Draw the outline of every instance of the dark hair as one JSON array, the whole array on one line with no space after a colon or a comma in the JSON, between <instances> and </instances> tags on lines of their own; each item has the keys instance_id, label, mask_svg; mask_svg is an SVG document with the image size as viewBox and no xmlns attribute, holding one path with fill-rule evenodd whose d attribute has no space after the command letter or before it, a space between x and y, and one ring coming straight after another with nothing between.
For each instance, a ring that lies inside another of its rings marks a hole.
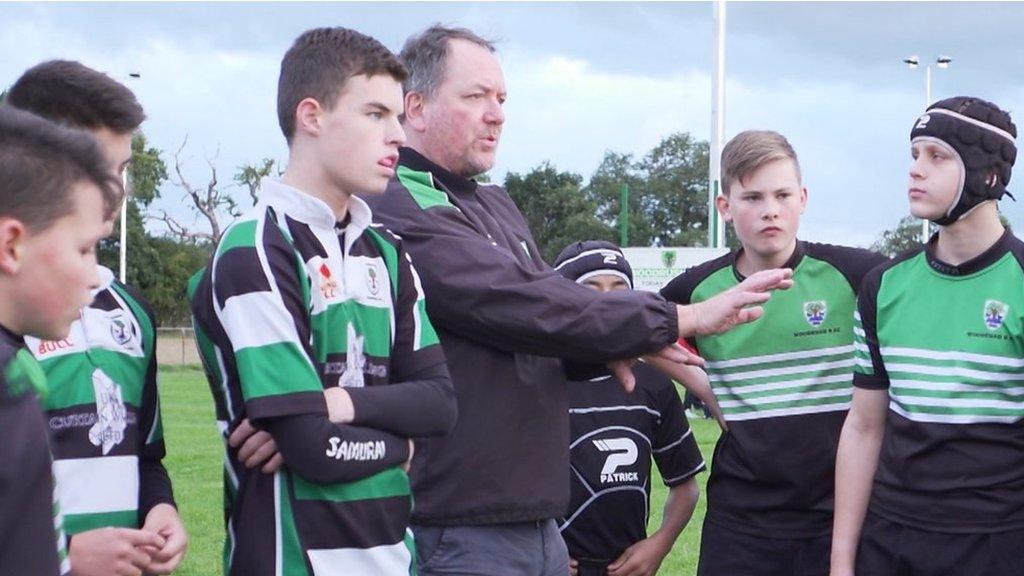
<instances>
[{"instance_id":1,"label":"dark hair","mask_svg":"<svg viewBox=\"0 0 1024 576\"><path fill-rule=\"evenodd\" d=\"M399 59L409 72L409 76L403 85L404 92L418 92L428 99L433 97L445 76L449 41L459 39L468 41L495 52L494 43L479 36L468 29L459 27L447 27L440 24L436 24L422 32L407 39L399 55Z\"/></svg>"},{"instance_id":2,"label":"dark hair","mask_svg":"<svg viewBox=\"0 0 1024 576\"><path fill-rule=\"evenodd\" d=\"M786 138L777 132L764 130L748 130L736 135L724 147L721 156L721 192L728 197L733 182L741 182L763 166L774 161L785 159L792 160L798 180L801 176L799 162L792 146Z\"/></svg>"},{"instance_id":3,"label":"dark hair","mask_svg":"<svg viewBox=\"0 0 1024 576\"><path fill-rule=\"evenodd\" d=\"M289 145L295 133L295 115L298 104L305 98L313 98L328 110L332 109L347 80L351 77L359 75L373 76L379 74L387 74L399 82L404 82L408 73L392 52L374 38L346 28L334 27L313 29L305 32L297 38L282 60L278 88L277 107L280 127Z\"/></svg>"},{"instance_id":4,"label":"dark hair","mask_svg":"<svg viewBox=\"0 0 1024 576\"><path fill-rule=\"evenodd\" d=\"M76 205L72 198L72 187L81 182L91 183L98 187L103 198L106 218L112 216L123 196L122 185L110 171L102 151L96 139L86 132L61 126L32 114L4 104L0 109L0 217L12 217L21 221L32 231L44 230L60 218L73 212Z\"/></svg>"},{"instance_id":5,"label":"dark hair","mask_svg":"<svg viewBox=\"0 0 1024 576\"><path fill-rule=\"evenodd\" d=\"M127 87L106 75L74 61L54 60L36 65L25 72L11 88L7 96L8 104L58 123L89 130L105 128L120 134L133 132L145 120L145 114L134 94Z\"/></svg>"}]
</instances>

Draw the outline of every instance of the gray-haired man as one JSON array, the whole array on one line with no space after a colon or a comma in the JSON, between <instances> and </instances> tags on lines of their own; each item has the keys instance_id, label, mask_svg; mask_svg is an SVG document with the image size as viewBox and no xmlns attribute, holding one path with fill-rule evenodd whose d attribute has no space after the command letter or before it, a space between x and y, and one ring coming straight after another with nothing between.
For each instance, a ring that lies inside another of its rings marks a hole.
<instances>
[{"instance_id":1,"label":"gray-haired man","mask_svg":"<svg viewBox=\"0 0 1024 576\"><path fill-rule=\"evenodd\" d=\"M492 167L504 122L505 80L492 44L468 30L435 26L409 39L399 56L411 74L405 85L405 128L409 147L401 149L397 173L383 196L367 199L377 219L400 236L418 265L431 316L445 352L459 404L460 418L452 435L418 442L411 472L415 502L413 525L419 552L421 574L470 574L567 575L568 556L553 519L565 513L569 503L566 364L603 364L649 354L678 367L688 360L674 343L682 335L719 332L759 316L759 308L742 308L768 299L767 289L789 286L787 271L774 271L752 278L738 289L694 307L678 307L653 294L634 292L598 294L563 278L544 262L522 216L503 188L471 180Z\"/></svg>"}]
</instances>

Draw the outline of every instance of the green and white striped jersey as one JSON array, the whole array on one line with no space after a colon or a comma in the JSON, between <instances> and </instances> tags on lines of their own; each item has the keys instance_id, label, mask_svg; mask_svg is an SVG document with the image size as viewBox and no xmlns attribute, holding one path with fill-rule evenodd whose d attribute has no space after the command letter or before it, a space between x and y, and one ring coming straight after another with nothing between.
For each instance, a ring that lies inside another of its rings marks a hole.
<instances>
[{"instance_id":1,"label":"green and white striped jersey","mask_svg":"<svg viewBox=\"0 0 1024 576\"><path fill-rule=\"evenodd\" d=\"M46 394L46 378L41 368L24 346L24 339L0 326L0 445L4 458L0 463L0 576L21 576L26 575L53 576L70 574L62 516L54 482L43 414L39 402Z\"/></svg>"},{"instance_id":2,"label":"green and white striped jersey","mask_svg":"<svg viewBox=\"0 0 1024 576\"><path fill-rule=\"evenodd\" d=\"M157 388L156 341L153 315L141 295L115 280L109 269L100 267L101 287L94 292L94 300L72 325L68 337L59 341L45 341L26 337L26 345L46 372L49 390L43 401L50 433L55 475L67 532L71 535L104 527L141 527L150 508L160 502L173 504L169 482L160 462L165 453ZM155 475L147 470L153 467L158 469Z\"/></svg>"},{"instance_id":3,"label":"green and white striped jersey","mask_svg":"<svg viewBox=\"0 0 1024 576\"><path fill-rule=\"evenodd\" d=\"M873 272L865 279L856 317L856 387L889 390L890 411L871 500L871 510L893 521L933 531L983 533L1024 528L1024 243L1007 231L995 245L978 257L956 267L935 258L935 238L923 249L912 252Z\"/></svg>"},{"instance_id":4,"label":"green and white striped jersey","mask_svg":"<svg viewBox=\"0 0 1024 576\"><path fill-rule=\"evenodd\" d=\"M351 390L405 381L445 361L435 332L426 314L418 276L397 237L370 223L370 210L358 197L350 197L346 222L336 224L332 210L322 201L270 178L263 181L260 204L225 232L208 267L191 279L189 292L199 346L215 400L220 427L226 437L243 418L258 422L302 415L326 415L323 391L330 386L345 386ZM402 468L392 467L351 483L320 484L303 478L288 465L272 476L248 469L238 461L234 450L227 449L225 464L225 574L241 576L284 575L387 575L415 573L414 546L408 527L411 502L409 480ZM384 451L383 442L364 445L333 444L326 449L327 457L350 459L374 458Z\"/></svg>"},{"instance_id":5,"label":"green and white striped jersey","mask_svg":"<svg viewBox=\"0 0 1024 576\"><path fill-rule=\"evenodd\" d=\"M708 484L708 520L748 533L770 537L815 537L831 532L834 465L839 433L852 396L853 342L852 315L861 278L873 267L885 261L883 257L865 250L797 241L795 252L785 266L793 269L793 288L773 293L759 321L737 327L722 335L698 337L690 341L707 361L706 372L730 428L719 439ZM735 267L736 251L689 270L661 290L666 299L685 304L703 301L737 284L743 279Z\"/></svg>"}]
</instances>

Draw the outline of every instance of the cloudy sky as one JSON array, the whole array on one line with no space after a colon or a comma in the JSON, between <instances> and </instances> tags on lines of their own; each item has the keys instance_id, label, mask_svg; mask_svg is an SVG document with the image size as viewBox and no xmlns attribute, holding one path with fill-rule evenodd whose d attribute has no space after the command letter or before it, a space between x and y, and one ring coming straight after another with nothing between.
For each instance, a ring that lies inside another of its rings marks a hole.
<instances>
[{"instance_id":1,"label":"cloudy sky","mask_svg":"<svg viewBox=\"0 0 1024 576\"><path fill-rule=\"evenodd\" d=\"M371 34L396 51L407 36L435 22L465 26L500 41L499 49L509 88L506 127L493 177L500 182L508 171L525 171L548 159L559 168L590 176L606 150L642 154L671 132L687 131L704 140L710 137L712 10L711 3L419 3L214 3L0 4L0 84L10 85L25 68L49 58L72 58L124 80L138 95L150 116L143 128L154 145L171 152L188 136L186 175L197 183L205 181L205 158L216 153L222 182L227 182L238 165L268 157L285 160L287 151L275 119L275 91L280 59L298 33L314 26L343 25ZM866 246L905 215L909 128L924 106L924 69L909 70L900 60L914 53L924 60L947 54L954 59L949 69L933 71L933 99L965 94L991 99L1024 121L1024 45L1018 38L1024 23L1023 4L979 3L764 3L730 3L727 8L726 137L748 128L775 129L790 137L800 157L811 200L801 233L802 238ZM1003 201L1002 208L1017 230L1024 230L1024 173L1009 184L1023 202ZM174 214L187 214L180 192L168 184L161 204Z\"/></svg>"}]
</instances>

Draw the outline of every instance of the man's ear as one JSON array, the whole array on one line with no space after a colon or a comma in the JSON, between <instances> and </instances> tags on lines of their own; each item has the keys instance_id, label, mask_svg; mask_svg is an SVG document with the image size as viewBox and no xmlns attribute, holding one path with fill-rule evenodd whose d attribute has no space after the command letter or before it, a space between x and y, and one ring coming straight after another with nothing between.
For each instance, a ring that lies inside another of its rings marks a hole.
<instances>
[{"instance_id":1,"label":"man's ear","mask_svg":"<svg viewBox=\"0 0 1024 576\"><path fill-rule=\"evenodd\" d=\"M315 136L320 134L320 117L323 109L319 102L313 98L308 97L300 101L296 107L295 116L295 129L296 133L304 133Z\"/></svg>"},{"instance_id":2,"label":"man's ear","mask_svg":"<svg viewBox=\"0 0 1024 576\"><path fill-rule=\"evenodd\" d=\"M14 218L0 218L0 272L11 275L16 274L20 268L24 258L24 243L27 237L27 230L23 222Z\"/></svg>"},{"instance_id":3,"label":"man's ear","mask_svg":"<svg viewBox=\"0 0 1024 576\"><path fill-rule=\"evenodd\" d=\"M405 110L404 111L404 123L413 130L418 131L425 131L426 125L424 114L425 99L422 93L414 91L410 91L405 94L404 101Z\"/></svg>"}]
</instances>

